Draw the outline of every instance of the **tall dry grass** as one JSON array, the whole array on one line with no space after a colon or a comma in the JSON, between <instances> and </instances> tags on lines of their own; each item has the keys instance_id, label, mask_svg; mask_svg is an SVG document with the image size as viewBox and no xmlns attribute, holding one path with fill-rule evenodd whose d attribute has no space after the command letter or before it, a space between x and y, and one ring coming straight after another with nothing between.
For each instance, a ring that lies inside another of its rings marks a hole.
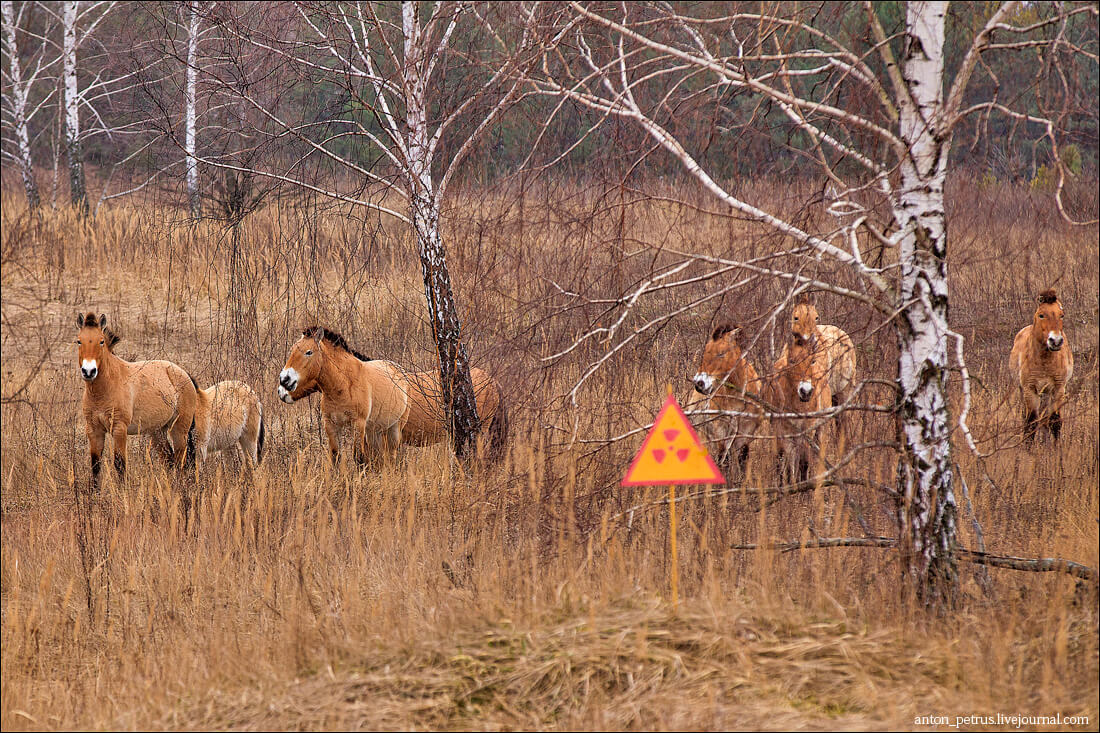
<instances>
[{"instance_id":1,"label":"tall dry grass","mask_svg":"<svg viewBox=\"0 0 1100 733\"><path fill-rule=\"evenodd\" d=\"M447 218L455 281L476 362L499 375L511 396L513 439L500 465L467 467L454 461L444 446L407 450L399 462L365 474L326 458L316 402L286 406L274 399L275 377L303 321L328 323L363 352L430 369L433 352L412 240L397 224L296 199L276 203L247 219L238 239L212 223L186 227L170 207L122 205L85 224L60 211L32 218L9 196L3 206L2 677L3 728L680 728L913 727L916 715L1050 714L1098 716L1097 592L1066 577L964 567L962 594L955 614L931 618L905 601L897 560L889 549L735 552L734 544L825 535L894 532L891 504L873 490L825 488L779 501L732 493L689 499L680 508L680 604L675 613L668 597L668 518L662 490L622 490L617 481L641 439L606 440L647 424L670 382L680 393L713 321L749 323L760 336L753 358L766 363L780 335L763 317L785 290L761 278L643 334L578 392L579 410L562 397L604 345L588 343L566 359L546 362L598 318L603 304L670 257L661 248L752 255L775 243L745 224L668 201L549 187L461 197ZM958 443L956 455L990 552L1068 557L1098 567L1097 230L1063 227L1042 198L1011 188L980 192L960 187L952 212L952 319L965 338L976 394L970 424L988 457L979 460ZM165 472L142 440L132 441L130 473L88 501L75 490L89 476L72 337L73 312L104 311L121 333L123 357L172 358L203 384L243 378L261 393L268 422L267 455L255 472L226 455L185 476ZM1021 447L1006 359L1012 336L1029 318L1033 293L1053 283L1064 298L1077 367L1062 443L1030 450ZM862 368L890 380L891 337L859 308L822 296L818 307L857 338ZM631 328L736 279L733 275L644 299L627 321ZM859 453L844 475L890 484L894 459L882 449ZM886 417L854 415L850 443L892 434ZM750 461L747 486L771 483L770 454L760 446ZM762 182L778 205L798 206L802 193ZM960 541L977 546L970 513L963 511Z\"/></svg>"}]
</instances>

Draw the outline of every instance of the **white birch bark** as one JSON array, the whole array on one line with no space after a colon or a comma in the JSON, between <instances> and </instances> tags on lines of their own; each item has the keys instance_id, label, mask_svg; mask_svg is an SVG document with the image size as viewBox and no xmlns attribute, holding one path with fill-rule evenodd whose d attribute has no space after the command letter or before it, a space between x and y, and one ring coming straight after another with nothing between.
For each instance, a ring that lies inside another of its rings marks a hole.
<instances>
[{"instance_id":1,"label":"white birch bark","mask_svg":"<svg viewBox=\"0 0 1100 733\"><path fill-rule=\"evenodd\" d=\"M406 178L412 222L416 237L431 325L440 363L442 397L456 455L463 455L480 427L466 348L460 341L461 325L446 262L446 251L439 228L440 208L432 178L433 152L428 122L427 85L431 61L425 47L425 35L418 19L418 3L406 0L402 3L403 59L403 87L406 109Z\"/></svg>"},{"instance_id":2,"label":"white birch bark","mask_svg":"<svg viewBox=\"0 0 1100 733\"><path fill-rule=\"evenodd\" d=\"M12 98L13 125L16 139L18 163L29 207L33 210L40 204L40 198L34 173L26 111L28 84L23 78L17 42L17 30L14 12L10 0L4 0L0 5L3 21L3 40L9 60L9 70Z\"/></svg>"},{"instance_id":3,"label":"white birch bark","mask_svg":"<svg viewBox=\"0 0 1100 733\"><path fill-rule=\"evenodd\" d=\"M82 214L87 214L89 206L87 198L80 135L79 112L79 93L76 73L78 1L74 0L66 0L62 8L63 34L62 55L63 59L64 117L64 134L70 182L70 198L73 205L78 207Z\"/></svg>"},{"instance_id":4,"label":"white birch bark","mask_svg":"<svg viewBox=\"0 0 1100 733\"><path fill-rule=\"evenodd\" d=\"M949 418L946 391L946 370L949 365L948 334L947 236L944 197L950 138L943 114L944 49L946 2L918 2L907 4L905 47L901 74L906 93L899 96L899 132L909 151L900 161L900 188L894 216L902 235L898 243L900 271L898 335L899 418L902 443L906 450L899 467L900 508L901 544L907 568L918 591L931 595L926 600L937 603L942 592L955 585L957 573L955 556L957 507L953 487Z\"/></svg>"},{"instance_id":5,"label":"white birch bark","mask_svg":"<svg viewBox=\"0 0 1100 733\"><path fill-rule=\"evenodd\" d=\"M186 185L191 217L198 220L201 213L201 204L198 185L198 169L196 157L196 96L197 74L197 47L199 24L199 16L197 10L197 3L193 0L188 5L189 20L185 104L185 143L186 165Z\"/></svg>"}]
</instances>

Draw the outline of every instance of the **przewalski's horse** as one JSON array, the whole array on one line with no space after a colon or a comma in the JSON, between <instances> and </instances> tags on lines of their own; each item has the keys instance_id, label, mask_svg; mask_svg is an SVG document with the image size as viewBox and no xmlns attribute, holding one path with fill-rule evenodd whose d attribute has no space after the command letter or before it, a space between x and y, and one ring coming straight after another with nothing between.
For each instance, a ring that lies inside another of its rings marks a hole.
<instances>
[{"instance_id":1,"label":"przewalski's horse","mask_svg":"<svg viewBox=\"0 0 1100 733\"><path fill-rule=\"evenodd\" d=\"M1019 386L1024 413L1025 437L1029 442L1033 440L1040 425L1046 425L1055 441L1059 438L1062 424L1061 412L1066 398L1066 385L1073 373L1073 355L1064 331L1064 310L1055 292L1052 288L1038 295L1038 305L1033 315L1033 324L1024 327L1016 334L1010 356L1010 368Z\"/></svg>"},{"instance_id":2,"label":"przewalski's horse","mask_svg":"<svg viewBox=\"0 0 1100 733\"><path fill-rule=\"evenodd\" d=\"M742 329L731 324L721 324L714 330L705 346L698 372L691 378L696 392L710 397L710 403L718 410L748 413L750 415L726 415L714 421L721 435L722 445L717 464L724 469L729 468L734 457L736 457L740 477L744 477L749 454L749 445L760 427L762 416L759 400L763 385L756 370L743 353L738 340Z\"/></svg>"},{"instance_id":3,"label":"przewalski's horse","mask_svg":"<svg viewBox=\"0 0 1100 733\"><path fill-rule=\"evenodd\" d=\"M287 404L318 391L322 391L322 411L333 457L337 456L340 432L349 424L354 424L357 456L364 458L363 448L369 446L375 453L381 449L391 453L402 443L420 446L437 443L448 436L438 374L409 373L391 362L371 359L350 348L342 336L325 328L309 327L293 347L279 379L279 397ZM479 417L488 429L490 454L499 452L507 437L507 414L500 385L481 369L471 369Z\"/></svg>"},{"instance_id":4,"label":"przewalski's horse","mask_svg":"<svg viewBox=\"0 0 1100 733\"><path fill-rule=\"evenodd\" d=\"M238 445L244 454L251 460L253 465L258 465L262 457L265 434L262 404L254 391L247 384L237 381L223 381L200 391L195 421L196 427L195 442L199 457L204 463L209 455Z\"/></svg>"},{"instance_id":5,"label":"przewalski's horse","mask_svg":"<svg viewBox=\"0 0 1100 733\"><path fill-rule=\"evenodd\" d=\"M163 360L128 362L115 355L112 349L121 339L107 327L106 315L78 315L78 357L85 388L82 404L90 453L93 484L98 487L101 456L106 434L112 435L115 468L121 476L125 474L127 435L151 434L155 442L177 466L188 465L194 461L194 431L198 394L197 385L186 371L174 363Z\"/></svg>"},{"instance_id":6,"label":"przewalski's horse","mask_svg":"<svg viewBox=\"0 0 1100 733\"><path fill-rule=\"evenodd\" d=\"M792 342L808 346L819 366L828 376L832 407L841 404L851 396L855 385L856 365L856 354L852 340L846 332L836 326L818 323L819 316L816 307L808 300L804 299L795 305L791 313L790 326ZM784 347L779 360L784 359L788 347Z\"/></svg>"},{"instance_id":7,"label":"przewalski's horse","mask_svg":"<svg viewBox=\"0 0 1100 733\"><path fill-rule=\"evenodd\" d=\"M400 371L395 365L385 361L371 359L352 349L340 334L312 325L304 330L300 339L292 346L285 365L279 376L278 393L281 400L289 404L315 392L321 392L322 417L332 458L337 459L343 434L351 427L354 453L357 462L365 463L383 455L394 455L402 439L402 428L409 402Z\"/></svg>"},{"instance_id":8,"label":"przewalski's horse","mask_svg":"<svg viewBox=\"0 0 1100 733\"><path fill-rule=\"evenodd\" d=\"M808 342L793 340L775 363L766 388L766 400L779 414L812 413L829 408L832 404L831 386L824 367L824 360L815 358ZM777 442L780 475L784 475L789 467L794 481L806 481L811 467L816 461L816 446L823 449L821 442L825 434L823 417L773 417L772 426Z\"/></svg>"}]
</instances>

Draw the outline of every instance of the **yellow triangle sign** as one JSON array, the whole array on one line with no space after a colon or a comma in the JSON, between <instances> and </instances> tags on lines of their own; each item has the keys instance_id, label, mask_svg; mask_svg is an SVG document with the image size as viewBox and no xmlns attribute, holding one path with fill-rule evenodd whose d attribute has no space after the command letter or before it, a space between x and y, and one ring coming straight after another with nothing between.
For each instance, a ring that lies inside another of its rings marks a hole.
<instances>
[{"instance_id":1,"label":"yellow triangle sign","mask_svg":"<svg viewBox=\"0 0 1100 733\"><path fill-rule=\"evenodd\" d=\"M724 484L726 481L673 396L669 395L651 429L622 481L623 486L685 484Z\"/></svg>"}]
</instances>

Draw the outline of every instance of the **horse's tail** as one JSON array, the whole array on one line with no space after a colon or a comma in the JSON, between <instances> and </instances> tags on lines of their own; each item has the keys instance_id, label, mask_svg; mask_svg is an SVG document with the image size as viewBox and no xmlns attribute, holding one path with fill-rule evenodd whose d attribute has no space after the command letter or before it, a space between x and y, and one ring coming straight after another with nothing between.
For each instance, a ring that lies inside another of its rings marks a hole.
<instances>
[{"instance_id":1,"label":"horse's tail","mask_svg":"<svg viewBox=\"0 0 1100 733\"><path fill-rule=\"evenodd\" d=\"M504 392L499 382L495 382L498 396L497 408L494 413L489 426L489 456L498 457L502 452L508 438L509 426L509 417Z\"/></svg>"},{"instance_id":2,"label":"horse's tail","mask_svg":"<svg viewBox=\"0 0 1100 733\"><path fill-rule=\"evenodd\" d=\"M256 452L256 463L258 466L262 459L265 437L265 430L262 404L257 399L257 405L259 413L259 425Z\"/></svg>"},{"instance_id":3,"label":"horse's tail","mask_svg":"<svg viewBox=\"0 0 1100 733\"><path fill-rule=\"evenodd\" d=\"M202 398L200 389L194 377L188 373L188 376L196 391L196 400L187 436L186 442L185 467L189 468L194 466L196 460L195 455L195 435L196 419L199 407L199 402Z\"/></svg>"}]
</instances>

